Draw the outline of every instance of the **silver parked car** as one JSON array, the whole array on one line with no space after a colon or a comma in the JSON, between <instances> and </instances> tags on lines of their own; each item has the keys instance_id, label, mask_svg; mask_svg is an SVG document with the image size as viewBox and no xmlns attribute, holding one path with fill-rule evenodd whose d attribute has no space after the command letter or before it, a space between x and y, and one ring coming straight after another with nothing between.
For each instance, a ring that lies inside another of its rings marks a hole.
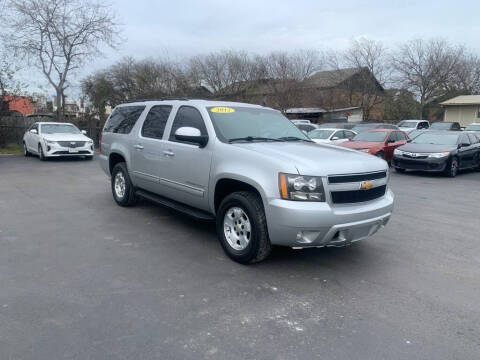
<instances>
[{"instance_id":1,"label":"silver parked car","mask_svg":"<svg viewBox=\"0 0 480 360\"><path fill-rule=\"evenodd\" d=\"M391 215L394 197L388 186L388 165L384 160L352 150L314 143L278 111L257 105L199 100L164 100L135 102L117 106L107 121L102 132L100 161L101 167L111 179L113 198L121 206L133 205L139 196L188 214L199 219L216 220L218 237L227 255L241 263L253 263L267 257L273 244L297 248L331 246L344 246L374 234L387 223Z\"/></svg>"},{"instance_id":2,"label":"silver parked car","mask_svg":"<svg viewBox=\"0 0 480 360\"><path fill-rule=\"evenodd\" d=\"M49 122L38 122L33 124L24 135L23 139L24 155L28 156L35 153L41 160L45 160L49 158L67 156L81 156L91 160L94 155L94 145L93 140L87 137L84 132L79 130L75 125L69 123Z\"/></svg>"}]
</instances>

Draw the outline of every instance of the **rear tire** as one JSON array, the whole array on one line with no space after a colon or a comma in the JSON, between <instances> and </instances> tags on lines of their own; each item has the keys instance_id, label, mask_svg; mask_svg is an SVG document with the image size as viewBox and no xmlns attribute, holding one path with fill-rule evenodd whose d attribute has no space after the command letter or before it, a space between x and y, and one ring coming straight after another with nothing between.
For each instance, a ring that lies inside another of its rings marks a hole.
<instances>
[{"instance_id":1,"label":"rear tire","mask_svg":"<svg viewBox=\"0 0 480 360\"><path fill-rule=\"evenodd\" d=\"M444 171L444 174L449 177L455 177L458 173L458 159L457 157L453 157L450 161L451 162L448 162Z\"/></svg>"},{"instance_id":2,"label":"rear tire","mask_svg":"<svg viewBox=\"0 0 480 360\"><path fill-rule=\"evenodd\" d=\"M257 193L246 191L232 193L223 199L217 212L216 224L218 238L226 254L233 260L242 264L250 264L261 261L268 257L271 251L271 244L268 234L266 216L261 198Z\"/></svg>"},{"instance_id":3,"label":"rear tire","mask_svg":"<svg viewBox=\"0 0 480 360\"><path fill-rule=\"evenodd\" d=\"M111 179L111 186L113 197L115 201L118 205L126 207L131 206L135 204L136 200L135 190L131 182L125 162L121 162L116 164L112 170Z\"/></svg>"}]
</instances>

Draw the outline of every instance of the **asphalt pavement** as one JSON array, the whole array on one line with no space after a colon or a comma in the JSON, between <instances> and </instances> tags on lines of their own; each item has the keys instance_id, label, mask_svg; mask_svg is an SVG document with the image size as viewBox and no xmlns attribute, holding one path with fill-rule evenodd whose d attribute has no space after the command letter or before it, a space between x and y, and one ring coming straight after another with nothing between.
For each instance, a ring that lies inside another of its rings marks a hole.
<instances>
[{"instance_id":1,"label":"asphalt pavement","mask_svg":"<svg viewBox=\"0 0 480 360\"><path fill-rule=\"evenodd\" d=\"M132 208L120 208L112 199L108 180L96 161L76 159L46 161L18 156L0 156L0 359L223 359L466 359L479 360L480 354L480 172L462 173L454 179L420 173L392 174L391 186L396 195L394 215L386 228L371 238L345 248L297 250L277 248L268 260L252 266L235 264L225 256L216 238L214 225L193 220L169 210L144 202Z\"/></svg>"}]
</instances>

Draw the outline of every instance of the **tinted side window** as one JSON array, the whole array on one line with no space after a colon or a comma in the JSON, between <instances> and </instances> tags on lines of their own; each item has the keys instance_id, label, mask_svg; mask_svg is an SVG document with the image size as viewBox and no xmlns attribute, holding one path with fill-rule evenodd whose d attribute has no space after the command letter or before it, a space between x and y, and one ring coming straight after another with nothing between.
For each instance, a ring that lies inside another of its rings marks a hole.
<instances>
[{"instance_id":1,"label":"tinted side window","mask_svg":"<svg viewBox=\"0 0 480 360\"><path fill-rule=\"evenodd\" d=\"M175 139L175 132L178 128L183 127L193 127L199 129L202 135L207 135L207 131L202 117L200 113L197 109L190 106L182 106L177 112L171 130L169 139L170 141L181 142Z\"/></svg>"},{"instance_id":2,"label":"tinted side window","mask_svg":"<svg viewBox=\"0 0 480 360\"><path fill-rule=\"evenodd\" d=\"M406 135L404 133L400 132L396 132L397 136L397 141L403 141L407 140Z\"/></svg>"},{"instance_id":3,"label":"tinted side window","mask_svg":"<svg viewBox=\"0 0 480 360\"><path fill-rule=\"evenodd\" d=\"M104 132L111 132L115 133L128 134L132 129L146 106L126 106L124 107L117 107L111 115L104 127Z\"/></svg>"},{"instance_id":4,"label":"tinted side window","mask_svg":"<svg viewBox=\"0 0 480 360\"><path fill-rule=\"evenodd\" d=\"M460 130L460 125L458 123L454 123L453 125L452 123L452 129L455 130Z\"/></svg>"},{"instance_id":5,"label":"tinted side window","mask_svg":"<svg viewBox=\"0 0 480 360\"><path fill-rule=\"evenodd\" d=\"M395 132L394 132L390 133L390 134L388 138L388 142L392 142L390 141L396 142L397 140L397 136L396 138Z\"/></svg>"},{"instance_id":6,"label":"tinted side window","mask_svg":"<svg viewBox=\"0 0 480 360\"><path fill-rule=\"evenodd\" d=\"M173 106L167 105L158 105L151 108L145 120L141 132L142 137L146 137L158 139L162 139L165 127L169 116Z\"/></svg>"}]
</instances>

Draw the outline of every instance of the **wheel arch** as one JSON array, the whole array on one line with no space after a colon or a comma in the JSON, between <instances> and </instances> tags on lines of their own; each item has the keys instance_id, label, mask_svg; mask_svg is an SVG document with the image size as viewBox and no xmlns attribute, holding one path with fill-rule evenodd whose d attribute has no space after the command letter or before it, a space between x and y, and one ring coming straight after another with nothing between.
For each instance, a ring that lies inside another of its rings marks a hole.
<instances>
[{"instance_id":1,"label":"wheel arch","mask_svg":"<svg viewBox=\"0 0 480 360\"><path fill-rule=\"evenodd\" d=\"M218 178L215 184L212 200L212 207L216 213L219 207L221 202L225 197L234 192L241 191L250 191L255 193L259 195L262 200L263 204L265 208L265 195L261 189L258 183L250 179L231 175L225 175Z\"/></svg>"}]
</instances>

